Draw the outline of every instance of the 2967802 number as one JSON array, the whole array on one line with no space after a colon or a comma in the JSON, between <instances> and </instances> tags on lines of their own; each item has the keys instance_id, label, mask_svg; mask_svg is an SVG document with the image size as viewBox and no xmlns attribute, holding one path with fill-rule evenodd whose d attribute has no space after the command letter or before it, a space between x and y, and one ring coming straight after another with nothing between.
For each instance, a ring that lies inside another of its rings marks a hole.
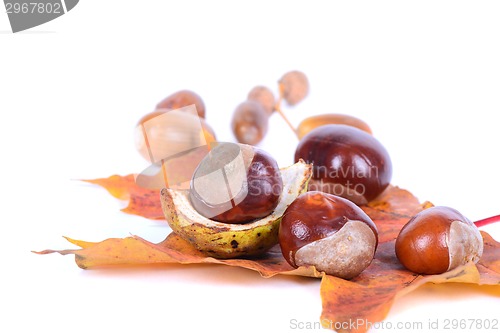
<instances>
[{"instance_id":1,"label":"2967802 number","mask_svg":"<svg viewBox=\"0 0 500 333\"><path fill-rule=\"evenodd\" d=\"M27 2L25 3L5 3L6 11L7 14L13 14L11 13L20 14L18 13L26 14L30 13L32 14L36 13L41 14L61 14L62 7L60 3L56 2L52 3L47 3Z\"/></svg>"},{"instance_id":2,"label":"2967802 number","mask_svg":"<svg viewBox=\"0 0 500 333\"><path fill-rule=\"evenodd\" d=\"M462 330L466 329L470 330L474 329L479 330L484 329L488 330L493 329L497 330L499 327L499 320L497 319L444 319L444 329L457 330Z\"/></svg>"}]
</instances>

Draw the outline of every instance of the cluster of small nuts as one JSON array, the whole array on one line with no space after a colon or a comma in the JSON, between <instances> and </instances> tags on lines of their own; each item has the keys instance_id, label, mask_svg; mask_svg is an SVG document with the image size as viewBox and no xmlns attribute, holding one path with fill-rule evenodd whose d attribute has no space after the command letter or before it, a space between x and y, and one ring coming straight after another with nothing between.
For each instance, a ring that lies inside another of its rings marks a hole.
<instances>
[{"instance_id":1,"label":"cluster of small nuts","mask_svg":"<svg viewBox=\"0 0 500 333\"><path fill-rule=\"evenodd\" d=\"M264 138L268 130L268 119L275 111L284 117L280 107L282 98L288 105L293 106L297 104L305 98L309 91L309 83L307 77L303 72L297 71L291 71L284 74L278 82L279 96L277 102L271 89L265 86L260 85L255 87L248 93L247 100L238 105L234 111L231 123L231 127L234 135L238 142L243 144L256 145ZM288 121L285 116L285 120Z\"/></svg>"}]
</instances>

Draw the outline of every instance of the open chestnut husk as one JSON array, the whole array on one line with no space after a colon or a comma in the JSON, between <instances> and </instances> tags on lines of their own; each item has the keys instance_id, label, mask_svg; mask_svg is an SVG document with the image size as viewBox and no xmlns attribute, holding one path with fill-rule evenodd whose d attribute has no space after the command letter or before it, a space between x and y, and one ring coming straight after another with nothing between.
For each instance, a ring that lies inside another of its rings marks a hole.
<instances>
[{"instance_id":1,"label":"open chestnut husk","mask_svg":"<svg viewBox=\"0 0 500 333\"><path fill-rule=\"evenodd\" d=\"M162 189L160 197L164 214L169 225L176 234L193 245L197 249L209 256L226 259L231 258L255 256L261 255L278 243L278 229L285 210L298 196L306 191L308 182L311 176L312 166L302 161L280 170L283 186L279 201L274 210L268 215L243 224L231 224L214 221L200 214L193 206L189 197L189 191L178 190L169 188Z\"/></svg>"},{"instance_id":2,"label":"open chestnut husk","mask_svg":"<svg viewBox=\"0 0 500 333\"><path fill-rule=\"evenodd\" d=\"M343 197L348 199L359 205L364 204L374 199L389 186L392 175L392 164L388 152L380 142L371 135L355 127L344 125L332 124L315 128L301 139L296 149L295 160L302 159L313 164L313 177L309 186L309 190L317 190Z\"/></svg>"},{"instance_id":3,"label":"open chestnut husk","mask_svg":"<svg viewBox=\"0 0 500 333\"><path fill-rule=\"evenodd\" d=\"M438 206L427 209L415 215L401 230L396 240L396 254L399 260L408 270L422 274L440 274L470 262L476 263L480 258L483 252L483 239L477 227L468 219L454 208Z\"/></svg>"},{"instance_id":4,"label":"open chestnut husk","mask_svg":"<svg viewBox=\"0 0 500 333\"><path fill-rule=\"evenodd\" d=\"M378 233L375 224L367 214L352 202L343 198L319 191L311 191L301 195L287 208L282 219L279 232L279 241L282 253L287 262L293 267L306 266L313 266L318 270L330 275L346 279L350 279L359 275L372 262L378 243Z\"/></svg>"}]
</instances>

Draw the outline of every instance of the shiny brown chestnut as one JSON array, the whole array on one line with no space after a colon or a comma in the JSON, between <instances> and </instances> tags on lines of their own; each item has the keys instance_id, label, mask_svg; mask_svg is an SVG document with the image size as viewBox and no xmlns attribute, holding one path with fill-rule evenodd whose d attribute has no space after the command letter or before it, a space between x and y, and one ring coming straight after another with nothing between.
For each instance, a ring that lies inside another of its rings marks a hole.
<instances>
[{"instance_id":1,"label":"shiny brown chestnut","mask_svg":"<svg viewBox=\"0 0 500 333\"><path fill-rule=\"evenodd\" d=\"M194 104L196 107L197 112L199 117L205 118L206 109L204 103L202 99L199 95L192 91L188 90L180 90L168 96L156 105L156 109L167 109L172 110L177 109L188 106Z\"/></svg>"},{"instance_id":2,"label":"shiny brown chestnut","mask_svg":"<svg viewBox=\"0 0 500 333\"><path fill-rule=\"evenodd\" d=\"M313 266L319 271L345 279L351 279L360 274L372 262L378 242L378 234L376 226L367 214L352 202L343 198L319 191L312 191L301 195L285 210L279 232L279 241L282 253L287 262L294 267L305 266Z\"/></svg>"},{"instance_id":3,"label":"shiny brown chestnut","mask_svg":"<svg viewBox=\"0 0 500 333\"><path fill-rule=\"evenodd\" d=\"M392 164L388 152L380 142L371 135L355 127L344 125L333 124L317 127L302 138L295 151L295 161L302 159L308 163L313 163L313 176L309 186L309 190L318 190L346 198L359 205L364 204L374 199L388 187L392 176Z\"/></svg>"},{"instance_id":4,"label":"shiny brown chestnut","mask_svg":"<svg viewBox=\"0 0 500 333\"><path fill-rule=\"evenodd\" d=\"M266 111L261 103L252 100L248 100L238 105L233 114L231 125L233 133L239 143L253 145L258 144L264 137L267 132L269 115Z\"/></svg>"},{"instance_id":5,"label":"shiny brown chestnut","mask_svg":"<svg viewBox=\"0 0 500 333\"><path fill-rule=\"evenodd\" d=\"M408 270L422 274L440 274L470 262L478 262L483 252L483 239L477 227L467 218L453 208L439 206L427 209L415 215L401 230L396 241L396 254L399 260Z\"/></svg>"},{"instance_id":6,"label":"shiny brown chestnut","mask_svg":"<svg viewBox=\"0 0 500 333\"><path fill-rule=\"evenodd\" d=\"M193 206L200 214L208 218L219 222L236 224L249 222L255 219L264 217L272 213L279 201L283 186L280 170L274 158L266 152L253 146L230 143L220 143L211 150L200 163L194 173L190 187L190 199Z\"/></svg>"}]
</instances>

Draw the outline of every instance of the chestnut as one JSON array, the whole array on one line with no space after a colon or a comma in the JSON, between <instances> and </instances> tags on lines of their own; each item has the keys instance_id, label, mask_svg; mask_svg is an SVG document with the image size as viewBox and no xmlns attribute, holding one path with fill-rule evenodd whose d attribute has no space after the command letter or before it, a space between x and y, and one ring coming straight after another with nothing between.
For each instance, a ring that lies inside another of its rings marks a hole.
<instances>
[{"instance_id":1,"label":"chestnut","mask_svg":"<svg viewBox=\"0 0 500 333\"><path fill-rule=\"evenodd\" d=\"M273 114L276 101L273 92L269 88L265 86L256 86L248 93L247 100L254 101L260 103L269 115Z\"/></svg>"},{"instance_id":2,"label":"chestnut","mask_svg":"<svg viewBox=\"0 0 500 333\"><path fill-rule=\"evenodd\" d=\"M297 127L297 135L300 140L308 133L314 129L321 126L331 124L340 124L352 126L364 131L372 135L372 131L367 123L360 119L350 115L342 114L329 113L327 114L322 114L308 117L302 120Z\"/></svg>"},{"instance_id":3,"label":"chestnut","mask_svg":"<svg viewBox=\"0 0 500 333\"><path fill-rule=\"evenodd\" d=\"M415 215L401 230L396 240L396 254L399 260L408 270L422 274L440 274L470 262L478 262L483 252L483 239L477 227L468 219L455 209L449 207L437 206L425 210Z\"/></svg>"},{"instance_id":4,"label":"chestnut","mask_svg":"<svg viewBox=\"0 0 500 333\"><path fill-rule=\"evenodd\" d=\"M367 214L352 202L343 198L319 191L311 191L299 196L285 211L279 230L279 241L282 253L287 262L294 267L305 266L313 266L320 272L346 279L351 279L360 274L372 261L378 242L378 234L376 226Z\"/></svg>"},{"instance_id":5,"label":"chestnut","mask_svg":"<svg viewBox=\"0 0 500 333\"><path fill-rule=\"evenodd\" d=\"M158 109L145 115L139 120L135 129L135 141L136 147L139 152L144 158L152 163L157 162L163 158L168 158L183 152L189 151L197 147L208 145L216 140L215 132L205 120L189 112L186 112L182 109L171 110L163 109ZM147 133L147 141L144 134Z\"/></svg>"},{"instance_id":6,"label":"chestnut","mask_svg":"<svg viewBox=\"0 0 500 333\"><path fill-rule=\"evenodd\" d=\"M268 125L269 115L264 106L259 102L252 100L247 100L247 101L240 103L234 111L231 123L231 127L234 135L238 142L243 144L256 145L262 141L266 134L268 129Z\"/></svg>"},{"instance_id":7,"label":"chestnut","mask_svg":"<svg viewBox=\"0 0 500 333\"><path fill-rule=\"evenodd\" d=\"M177 109L194 104L196 106L196 110L200 118L205 118L206 110L205 105L202 99L199 95L192 91L188 90L180 90L168 96L158 103L156 107L158 109L167 109L172 110Z\"/></svg>"},{"instance_id":8,"label":"chestnut","mask_svg":"<svg viewBox=\"0 0 500 333\"><path fill-rule=\"evenodd\" d=\"M304 99L308 95L309 91L309 82L307 76L301 71L294 70L284 74L279 81L280 89L282 90L282 94L285 101L291 106L295 105Z\"/></svg>"},{"instance_id":9,"label":"chestnut","mask_svg":"<svg viewBox=\"0 0 500 333\"><path fill-rule=\"evenodd\" d=\"M313 164L313 175L309 186L309 190L318 190L346 198L359 205L364 204L374 199L388 187L392 176L392 164L388 153L382 144L371 135L357 128L347 125L331 124L317 127L303 137L296 148L295 155L295 162L300 159Z\"/></svg>"},{"instance_id":10,"label":"chestnut","mask_svg":"<svg viewBox=\"0 0 500 333\"><path fill-rule=\"evenodd\" d=\"M189 197L194 208L202 215L208 218L219 222L236 224L249 222L255 219L265 217L272 213L279 201L283 186L280 170L275 159L265 151L249 145L229 143L220 143L211 150L201 161L194 173L190 185Z\"/></svg>"}]
</instances>

